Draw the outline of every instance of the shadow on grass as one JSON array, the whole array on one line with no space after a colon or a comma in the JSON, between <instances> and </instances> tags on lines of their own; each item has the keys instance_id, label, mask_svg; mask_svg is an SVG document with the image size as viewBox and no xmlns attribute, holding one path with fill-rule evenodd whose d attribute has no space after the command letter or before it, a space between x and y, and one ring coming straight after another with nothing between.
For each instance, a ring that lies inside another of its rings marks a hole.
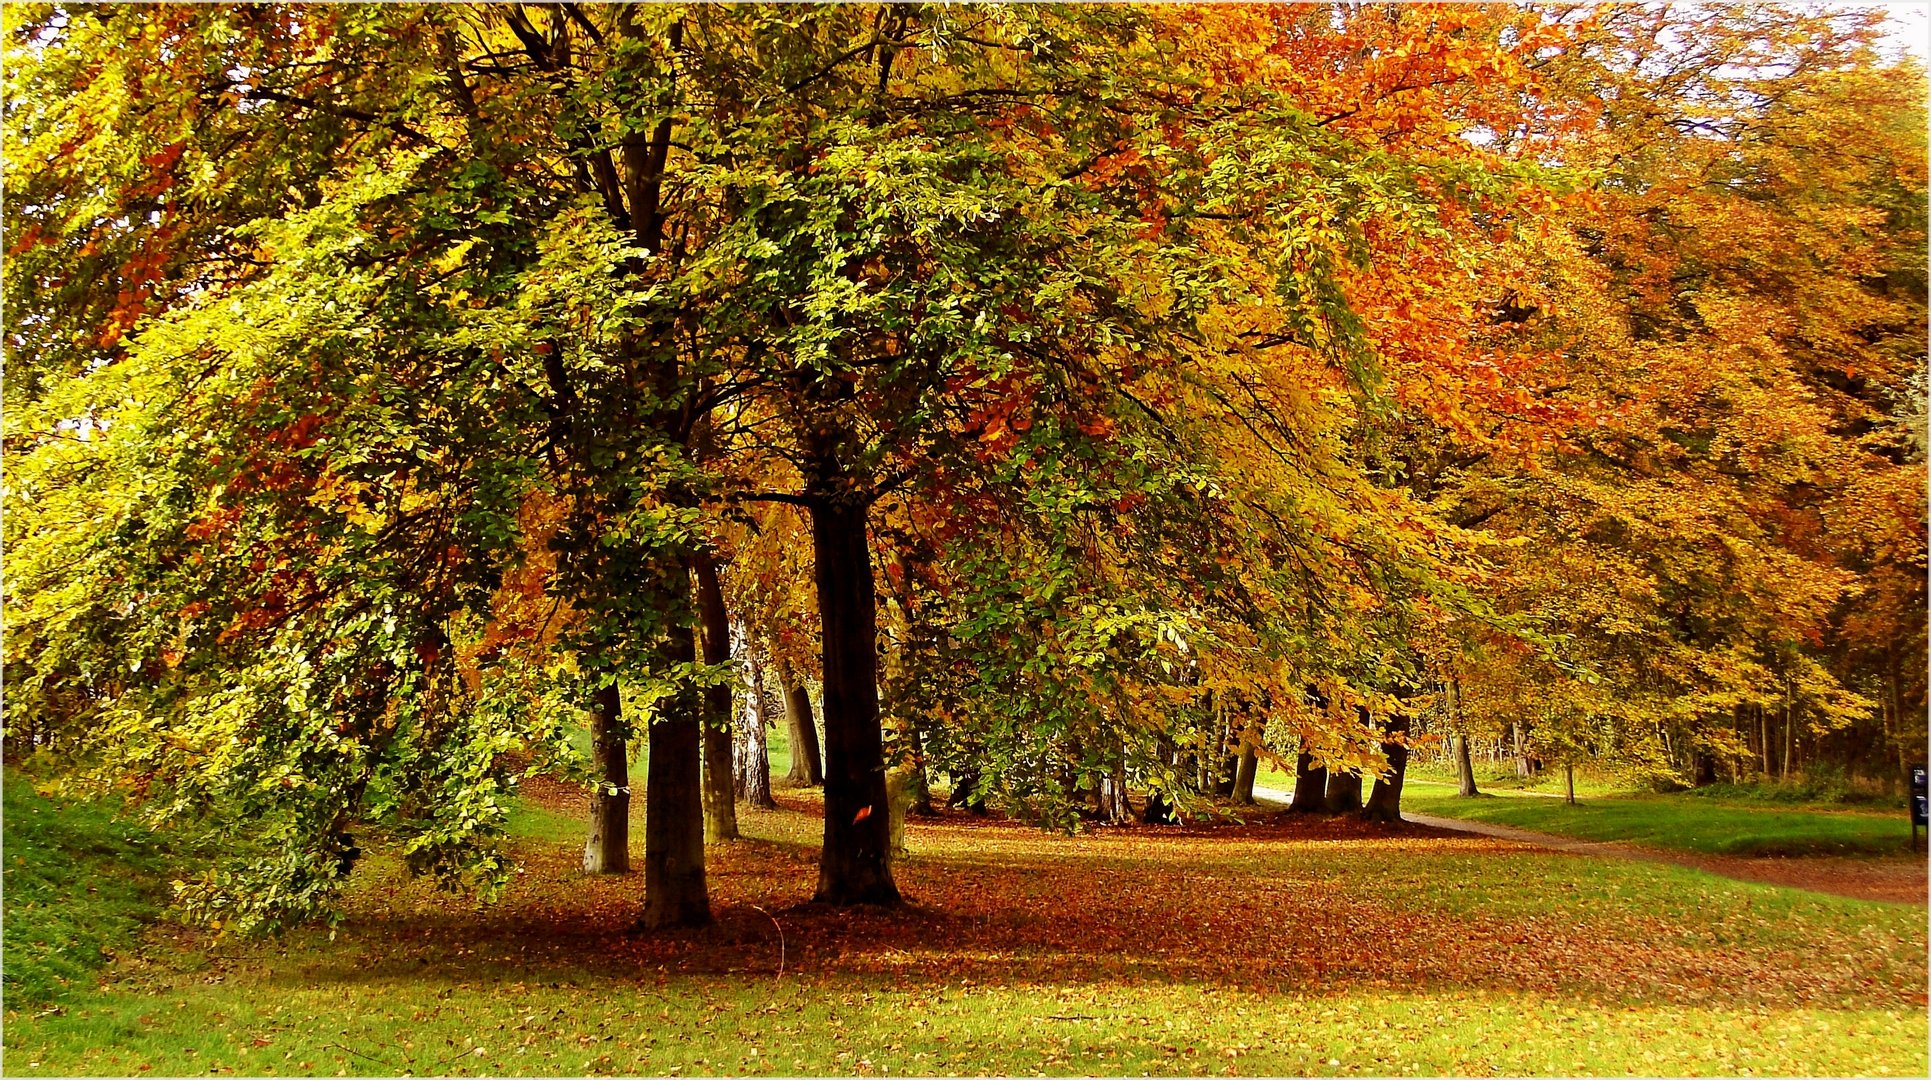
<instances>
[{"instance_id":1,"label":"shadow on grass","mask_svg":"<svg viewBox=\"0 0 1931 1080\"><path fill-rule=\"evenodd\" d=\"M707 928L638 933L642 876L592 877L581 874L574 845L527 840L518 845L524 871L499 903L482 907L405 878L394 861L376 860L356 886L337 938L307 930L233 960L276 985L594 981L622 987L673 976L769 977L802 980L936 986L966 978L980 984L1067 986L1183 984L1260 992L1331 993L1446 987L1503 992L1530 990L1607 1004L1639 1000L1690 1004L1709 1000L1862 1002L1918 994L1923 974L1813 963L1820 953L1862 946L1850 930L1791 901L1765 909L1773 891L1676 870L1525 851L1513 845L1409 824L1389 828L1346 819L1294 818L1216 828L1135 826L1063 838L1015 822L949 817L912 823L914 854L894 867L907 907L839 909L808 903L817 875L816 829L808 801L781 795L788 808L743 816L750 839L711 847L709 880L716 922Z\"/></svg>"}]
</instances>

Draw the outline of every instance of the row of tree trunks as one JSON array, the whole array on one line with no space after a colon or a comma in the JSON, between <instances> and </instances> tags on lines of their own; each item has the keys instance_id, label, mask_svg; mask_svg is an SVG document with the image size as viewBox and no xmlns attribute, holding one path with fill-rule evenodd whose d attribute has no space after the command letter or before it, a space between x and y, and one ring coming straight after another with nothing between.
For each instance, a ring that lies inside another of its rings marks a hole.
<instances>
[{"instance_id":1,"label":"row of tree trunks","mask_svg":"<svg viewBox=\"0 0 1931 1080\"><path fill-rule=\"evenodd\" d=\"M1325 811L1325 793L1328 781L1328 769L1314 766L1314 758L1304 747L1297 757L1295 786L1292 793L1289 808L1293 813L1319 813Z\"/></svg>"},{"instance_id":2,"label":"row of tree trunks","mask_svg":"<svg viewBox=\"0 0 1931 1080\"><path fill-rule=\"evenodd\" d=\"M1359 772L1333 771L1315 765L1313 755L1304 747L1297 757L1295 787L1288 807L1291 813L1337 814L1359 812L1368 820L1392 823L1400 821L1400 803L1409 753L1406 742L1411 720L1405 715L1396 715L1384 723L1381 749L1388 767L1376 777L1367 799L1363 799L1364 778Z\"/></svg>"}]
</instances>

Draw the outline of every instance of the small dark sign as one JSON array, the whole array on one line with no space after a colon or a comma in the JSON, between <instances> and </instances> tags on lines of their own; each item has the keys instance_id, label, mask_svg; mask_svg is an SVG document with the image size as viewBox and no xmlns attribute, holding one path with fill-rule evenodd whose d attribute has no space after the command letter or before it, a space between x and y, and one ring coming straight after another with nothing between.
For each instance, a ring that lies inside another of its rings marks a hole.
<instances>
[{"instance_id":1,"label":"small dark sign","mask_svg":"<svg viewBox=\"0 0 1931 1080\"><path fill-rule=\"evenodd\" d=\"M1913 825L1927 825L1927 766L1923 762L1909 767L1909 779Z\"/></svg>"}]
</instances>

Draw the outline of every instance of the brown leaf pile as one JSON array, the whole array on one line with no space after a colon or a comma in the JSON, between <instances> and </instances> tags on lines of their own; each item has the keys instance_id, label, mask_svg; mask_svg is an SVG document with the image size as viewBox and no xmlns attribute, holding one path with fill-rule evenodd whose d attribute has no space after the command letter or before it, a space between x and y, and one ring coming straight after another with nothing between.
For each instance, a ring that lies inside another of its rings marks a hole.
<instances>
[{"instance_id":1,"label":"brown leaf pile","mask_svg":"<svg viewBox=\"0 0 1931 1080\"><path fill-rule=\"evenodd\" d=\"M690 972L780 978L803 981L866 973L903 980L1058 986L1187 983L1262 991L1412 990L1436 987L1550 992L1606 1004L1636 1001L1878 1005L1923 1002L1924 934L1874 934L1866 921L1833 915L1851 902L1734 883L1671 867L1537 851L1504 841L1342 820L1266 819L1242 826L1121 828L1072 837L1047 834L1017 823L958 815L910 823L910 855L894 868L909 905L898 911L812 906L820 806L813 792L779 791L780 811L741 813L748 839L710 848L709 882L717 924L699 932L643 933L634 928L643 901L641 876L587 878L574 845L524 842L524 874L499 904L463 904L392 873L359 889L346 931L371 944L357 965L362 976L457 964L468 977L500 965L524 979L588 967L621 979ZM534 786L529 794L574 814L582 799L569 789Z\"/></svg>"}]
</instances>

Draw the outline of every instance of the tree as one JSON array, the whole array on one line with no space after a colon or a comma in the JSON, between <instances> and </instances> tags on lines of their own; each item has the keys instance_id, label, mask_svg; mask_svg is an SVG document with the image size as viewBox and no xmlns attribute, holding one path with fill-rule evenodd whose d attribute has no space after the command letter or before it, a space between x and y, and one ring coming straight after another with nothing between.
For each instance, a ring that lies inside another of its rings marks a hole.
<instances>
[{"instance_id":1,"label":"tree","mask_svg":"<svg viewBox=\"0 0 1931 1080\"><path fill-rule=\"evenodd\" d=\"M734 770L736 795L755 809L778 809L771 790L770 771L765 732L770 723L769 712L771 707L764 677L765 666L756 638L740 629L737 639L742 645L744 665L748 669L746 722L738 727L739 734L734 749L735 755Z\"/></svg>"}]
</instances>

